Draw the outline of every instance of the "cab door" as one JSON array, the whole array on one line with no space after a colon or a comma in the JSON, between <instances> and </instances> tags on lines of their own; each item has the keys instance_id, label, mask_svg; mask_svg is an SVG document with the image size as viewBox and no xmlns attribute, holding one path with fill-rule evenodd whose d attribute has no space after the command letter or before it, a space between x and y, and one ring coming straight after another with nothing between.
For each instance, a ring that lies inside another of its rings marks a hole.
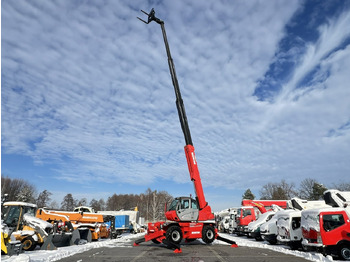
<instances>
[{"instance_id":1,"label":"cab door","mask_svg":"<svg viewBox=\"0 0 350 262\"><path fill-rule=\"evenodd\" d=\"M197 204L193 199L189 198L182 198L179 203L177 207L177 216L179 217L180 221L194 221L198 219L198 209Z\"/></svg>"},{"instance_id":2,"label":"cab door","mask_svg":"<svg viewBox=\"0 0 350 262\"><path fill-rule=\"evenodd\" d=\"M350 223L349 218L345 212L325 212L321 214L320 219L320 224L322 239L323 244L327 246L330 245L336 245L339 241L344 240L350 240L349 231L350 233Z\"/></svg>"}]
</instances>

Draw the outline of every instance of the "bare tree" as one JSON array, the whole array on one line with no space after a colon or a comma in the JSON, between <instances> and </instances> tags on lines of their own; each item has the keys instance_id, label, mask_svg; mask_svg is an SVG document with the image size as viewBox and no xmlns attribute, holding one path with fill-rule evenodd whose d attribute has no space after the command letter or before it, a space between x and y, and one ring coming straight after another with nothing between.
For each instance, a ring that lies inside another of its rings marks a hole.
<instances>
[{"instance_id":1,"label":"bare tree","mask_svg":"<svg viewBox=\"0 0 350 262\"><path fill-rule=\"evenodd\" d=\"M27 184L24 186L23 186L17 196L17 201L19 201L33 203L35 202L35 195L34 197L35 191L35 187L33 185Z\"/></svg>"},{"instance_id":2,"label":"bare tree","mask_svg":"<svg viewBox=\"0 0 350 262\"><path fill-rule=\"evenodd\" d=\"M149 187L145 192L139 195L129 194L123 194L119 195L115 194L108 198L106 205L108 210L117 210L124 209L129 210L133 209L137 207L141 217L145 217L146 221L153 221L163 219L165 219L164 215L164 211L165 203L170 203L172 200L174 198L165 191L158 192L157 190L152 191Z\"/></svg>"},{"instance_id":3,"label":"bare tree","mask_svg":"<svg viewBox=\"0 0 350 262\"><path fill-rule=\"evenodd\" d=\"M66 195L61 203L61 209L67 211L72 211L76 205L76 201L77 203L76 199L75 201L71 193L70 193Z\"/></svg>"},{"instance_id":4,"label":"bare tree","mask_svg":"<svg viewBox=\"0 0 350 262\"><path fill-rule=\"evenodd\" d=\"M50 203L49 208L53 210L58 210L59 208L59 204L54 200Z\"/></svg>"},{"instance_id":5,"label":"bare tree","mask_svg":"<svg viewBox=\"0 0 350 262\"><path fill-rule=\"evenodd\" d=\"M98 202L96 199L92 199L89 205L97 212L97 211L101 211L105 210L105 201L102 199L101 198Z\"/></svg>"},{"instance_id":6,"label":"bare tree","mask_svg":"<svg viewBox=\"0 0 350 262\"><path fill-rule=\"evenodd\" d=\"M36 190L34 186L28 182L22 179L12 179L6 176L1 176L1 195L8 194L7 201L14 201L35 202L34 198Z\"/></svg>"},{"instance_id":7,"label":"bare tree","mask_svg":"<svg viewBox=\"0 0 350 262\"><path fill-rule=\"evenodd\" d=\"M337 189L340 191L350 191L350 183L348 182L341 182L337 184L333 184L332 188Z\"/></svg>"},{"instance_id":8,"label":"bare tree","mask_svg":"<svg viewBox=\"0 0 350 262\"><path fill-rule=\"evenodd\" d=\"M106 204L104 200L104 199L101 198L98 202L99 206L99 210L97 211L102 211L106 210Z\"/></svg>"},{"instance_id":9,"label":"bare tree","mask_svg":"<svg viewBox=\"0 0 350 262\"><path fill-rule=\"evenodd\" d=\"M314 179L310 178L307 178L303 180L300 182L299 192L298 195L300 198L305 199L311 200L311 198L313 194L313 187L315 183L317 183L318 182Z\"/></svg>"},{"instance_id":10,"label":"bare tree","mask_svg":"<svg viewBox=\"0 0 350 262\"><path fill-rule=\"evenodd\" d=\"M87 204L87 199L85 198L80 199L77 203L77 206L86 206Z\"/></svg>"},{"instance_id":11,"label":"bare tree","mask_svg":"<svg viewBox=\"0 0 350 262\"><path fill-rule=\"evenodd\" d=\"M294 189L294 183L288 184L285 180L281 180L281 182L279 183L269 183L263 186L260 192L261 199L274 200L286 200L291 198L295 196L296 194L295 190Z\"/></svg>"}]
</instances>

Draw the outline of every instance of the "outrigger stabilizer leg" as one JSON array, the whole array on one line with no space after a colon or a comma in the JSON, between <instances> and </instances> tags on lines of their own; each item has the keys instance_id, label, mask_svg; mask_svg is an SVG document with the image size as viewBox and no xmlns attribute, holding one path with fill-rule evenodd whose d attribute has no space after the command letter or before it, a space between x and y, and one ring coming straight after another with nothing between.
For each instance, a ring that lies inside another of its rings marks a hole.
<instances>
[{"instance_id":1,"label":"outrigger stabilizer leg","mask_svg":"<svg viewBox=\"0 0 350 262\"><path fill-rule=\"evenodd\" d=\"M174 253L182 253L181 247L180 244L177 244L167 240L165 237L162 241L162 242L166 247L170 249L174 249ZM135 246L139 246L139 244L146 241L145 237L143 238L142 238L135 240L134 244L132 245Z\"/></svg>"},{"instance_id":2,"label":"outrigger stabilizer leg","mask_svg":"<svg viewBox=\"0 0 350 262\"><path fill-rule=\"evenodd\" d=\"M227 243L231 245L231 247L235 248L238 247L238 246L235 241L225 238L219 235L217 235L216 239Z\"/></svg>"}]
</instances>

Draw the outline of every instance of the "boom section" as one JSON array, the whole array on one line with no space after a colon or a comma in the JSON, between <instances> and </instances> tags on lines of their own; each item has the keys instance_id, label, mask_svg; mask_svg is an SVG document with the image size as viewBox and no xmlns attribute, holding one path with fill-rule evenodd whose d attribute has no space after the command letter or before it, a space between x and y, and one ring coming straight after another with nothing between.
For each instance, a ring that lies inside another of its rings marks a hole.
<instances>
[{"instance_id":1,"label":"boom section","mask_svg":"<svg viewBox=\"0 0 350 262\"><path fill-rule=\"evenodd\" d=\"M178 82L175 69L175 66L172 58L164 24L164 21L160 20L161 19L155 17L155 12L153 8L149 14L142 10L140 10L148 16L148 20L147 22L142 19L138 17L141 21L147 24L153 21L157 22L161 27L167 55L168 59L168 63L171 76L176 98L176 105L181 126L184 136L186 144L185 149L184 147L189 170L191 181L193 181L199 207L200 210L204 208L208 205L205 199L203 189L195 155L192 140L185 109Z\"/></svg>"}]
</instances>

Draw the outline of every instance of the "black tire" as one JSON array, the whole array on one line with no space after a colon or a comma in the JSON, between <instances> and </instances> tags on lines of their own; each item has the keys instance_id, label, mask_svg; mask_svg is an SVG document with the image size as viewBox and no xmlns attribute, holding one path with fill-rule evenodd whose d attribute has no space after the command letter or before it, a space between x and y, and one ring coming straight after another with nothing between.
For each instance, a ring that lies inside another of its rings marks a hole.
<instances>
[{"instance_id":1,"label":"black tire","mask_svg":"<svg viewBox=\"0 0 350 262\"><path fill-rule=\"evenodd\" d=\"M29 236L25 238L21 241L23 245L22 248L23 250L28 251L32 251L34 250L36 246L36 242L34 240L31 236Z\"/></svg>"},{"instance_id":2,"label":"black tire","mask_svg":"<svg viewBox=\"0 0 350 262\"><path fill-rule=\"evenodd\" d=\"M208 244L212 243L215 239L215 231L214 227L209 225L205 225L203 228L202 233L202 240L207 244Z\"/></svg>"},{"instance_id":3,"label":"black tire","mask_svg":"<svg viewBox=\"0 0 350 262\"><path fill-rule=\"evenodd\" d=\"M257 241L263 241L263 238L260 236L256 236L255 239Z\"/></svg>"},{"instance_id":4,"label":"black tire","mask_svg":"<svg viewBox=\"0 0 350 262\"><path fill-rule=\"evenodd\" d=\"M343 260L345 260L350 261L350 244L343 244L339 246L338 252L338 256Z\"/></svg>"},{"instance_id":5,"label":"black tire","mask_svg":"<svg viewBox=\"0 0 350 262\"><path fill-rule=\"evenodd\" d=\"M170 226L166 232L166 239L172 243L179 244L180 244L181 241L183 236L182 237L182 232L180 227L176 225L172 225L174 226Z\"/></svg>"}]
</instances>

